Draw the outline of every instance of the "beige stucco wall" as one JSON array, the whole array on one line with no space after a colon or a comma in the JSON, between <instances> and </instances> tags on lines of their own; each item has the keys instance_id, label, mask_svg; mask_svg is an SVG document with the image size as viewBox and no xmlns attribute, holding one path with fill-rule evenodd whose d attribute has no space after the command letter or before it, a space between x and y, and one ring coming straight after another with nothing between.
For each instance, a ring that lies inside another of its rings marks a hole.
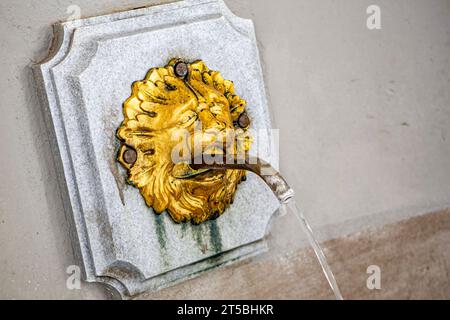
<instances>
[{"instance_id":1,"label":"beige stucco wall","mask_svg":"<svg viewBox=\"0 0 450 320\"><path fill-rule=\"evenodd\" d=\"M327 252L334 262L338 277L344 270L353 270L354 278L345 280L343 293L349 297L413 297L449 298L438 291L449 289L447 245L449 239L448 212L440 210L450 207L450 1L442 0L361 1L225 0L231 10L240 16L252 19L255 23L274 126L280 129L281 170L298 195L298 200L322 240L337 239L327 243ZM0 298L103 298L108 296L101 287L94 284L83 284L82 289L69 291L66 287L66 267L76 263L62 206L43 118L33 85L29 65L46 56L52 35L51 24L68 18L67 8L73 4L79 6L83 17L97 15L163 1L100 0L96 1L15 1L0 1L0 88L1 102L0 135ZM330 297L316 287L323 279L310 253L302 249L304 238L290 216L275 222L269 241L275 249L264 256L226 270L216 270L191 282L152 297L202 297L203 281L218 280L216 290L204 298L234 297ZM389 275L404 280L373 295L364 291L365 265L390 261L403 252L432 252L430 265L425 265L418 254L396 263L384 264ZM381 30L368 30L366 26L366 7L375 3L381 7ZM257 271L263 262L262 273L285 266L285 272L263 281L249 275ZM348 241L368 241L364 250L354 250L352 258L344 259ZM282 294L262 290L266 286L283 286L287 279L294 280L300 289L286 287ZM438 210L437 218L400 221ZM220 277L228 276L227 290L221 290ZM403 263L411 265L417 273L406 273ZM238 291L244 283L252 290ZM407 228L418 237L402 232Z\"/></svg>"}]
</instances>

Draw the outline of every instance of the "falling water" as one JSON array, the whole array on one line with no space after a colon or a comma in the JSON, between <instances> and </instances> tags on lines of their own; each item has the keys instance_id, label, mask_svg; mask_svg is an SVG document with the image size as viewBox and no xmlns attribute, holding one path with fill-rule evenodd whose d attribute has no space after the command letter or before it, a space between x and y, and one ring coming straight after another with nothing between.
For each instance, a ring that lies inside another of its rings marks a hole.
<instances>
[{"instance_id":1,"label":"falling water","mask_svg":"<svg viewBox=\"0 0 450 320\"><path fill-rule=\"evenodd\" d=\"M328 263L321 247L316 239L312 230L310 226L302 212L296 205L295 200L291 199L286 205L289 210L294 214L299 221L302 228L306 234L309 242L313 249L318 260L320 264L324 274L330 286L334 293L337 300L343 300L342 296L335 278Z\"/></svg>"},{"instance_id":2,"label":"falling water","mask_svg":"<svg viewBox=\"0 0 450 320\"><path fill-rule=\"evenodd\" d=\"M343 300L343 299L334 276L328 264L325 256L319 244L315 238L312 230L302 212L298 208L293 198L294 192L289 186L282 176L268 163L259 158L246 158L244 163L237 162L231 163L225 161L210 163L203 162L203 155L198 159L197 157L188 167L195 170L202 169L216 169L220 170L233 169L247 170L257 174L269 187L282 205L285 205L297 218L307 236L309 242L312 247L321 266L324 274L329 284L335 295L336 299Z\"/></svg>"}]
</instances>

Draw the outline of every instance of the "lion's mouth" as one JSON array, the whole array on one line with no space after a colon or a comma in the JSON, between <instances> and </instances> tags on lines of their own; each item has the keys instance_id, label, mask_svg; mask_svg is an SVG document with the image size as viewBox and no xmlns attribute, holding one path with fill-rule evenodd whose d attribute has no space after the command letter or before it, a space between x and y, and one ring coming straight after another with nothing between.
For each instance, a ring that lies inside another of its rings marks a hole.
<instances>
[{"instance_id":1,"label":"lion's mouth","mask_svg":"<svg viewBox=\"0 0 450 320\"><path fill-rule=\"evenodd\" d=\"M219 170L207 169L200 169L196 170L192 168L189 164L185 163L176 163L172 170L172 174L175 178L180 179L190 179L197 178L201 177L203 181L211 181L221 179L223 175L223 171Z\"/></svg>"}]
</instances>

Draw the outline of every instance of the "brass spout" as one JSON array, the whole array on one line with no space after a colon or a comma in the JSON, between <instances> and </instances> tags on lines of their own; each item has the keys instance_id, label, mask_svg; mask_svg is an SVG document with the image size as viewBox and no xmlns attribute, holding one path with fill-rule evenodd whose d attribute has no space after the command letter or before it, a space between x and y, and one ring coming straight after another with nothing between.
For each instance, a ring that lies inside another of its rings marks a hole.
<instances>
[{"instance_id":1,"label":"brass spout","mask_svg":"<svg viewBox=\"0 0 450 320\"><path fill-rule=\"evenodd\" d=\"M193 170L206 169L224 170L231 169L235 169L251 171L260 177L268 186L281 203L287 203L294 196L294 192L283 178L278 171L277 171L268 163L257 157L252 157L248 156L243 158L230 157L231 159L225 157L217 159L215 156L210 163L206 163L203 156L195 157L190 165Z\"/></svg>"}]
</instances>

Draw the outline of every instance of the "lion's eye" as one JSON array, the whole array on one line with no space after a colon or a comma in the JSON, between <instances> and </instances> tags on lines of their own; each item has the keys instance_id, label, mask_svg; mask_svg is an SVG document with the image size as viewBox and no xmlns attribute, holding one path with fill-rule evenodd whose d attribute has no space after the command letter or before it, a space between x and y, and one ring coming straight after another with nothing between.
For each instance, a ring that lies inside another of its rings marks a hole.
<instances>
[{"instance_id":1,"label":"lion's eye","mask_svg":"<svg viewBox=\"0 0 450 320\"><path fill-rule=\"evenodd\" d=\"M180 121L180 125L185 126L187 126L186 127L191 125L196 121L198 116L196 115L198 114L193 111L187 111L182 117Z\"/></svg>"}]
</instances>

